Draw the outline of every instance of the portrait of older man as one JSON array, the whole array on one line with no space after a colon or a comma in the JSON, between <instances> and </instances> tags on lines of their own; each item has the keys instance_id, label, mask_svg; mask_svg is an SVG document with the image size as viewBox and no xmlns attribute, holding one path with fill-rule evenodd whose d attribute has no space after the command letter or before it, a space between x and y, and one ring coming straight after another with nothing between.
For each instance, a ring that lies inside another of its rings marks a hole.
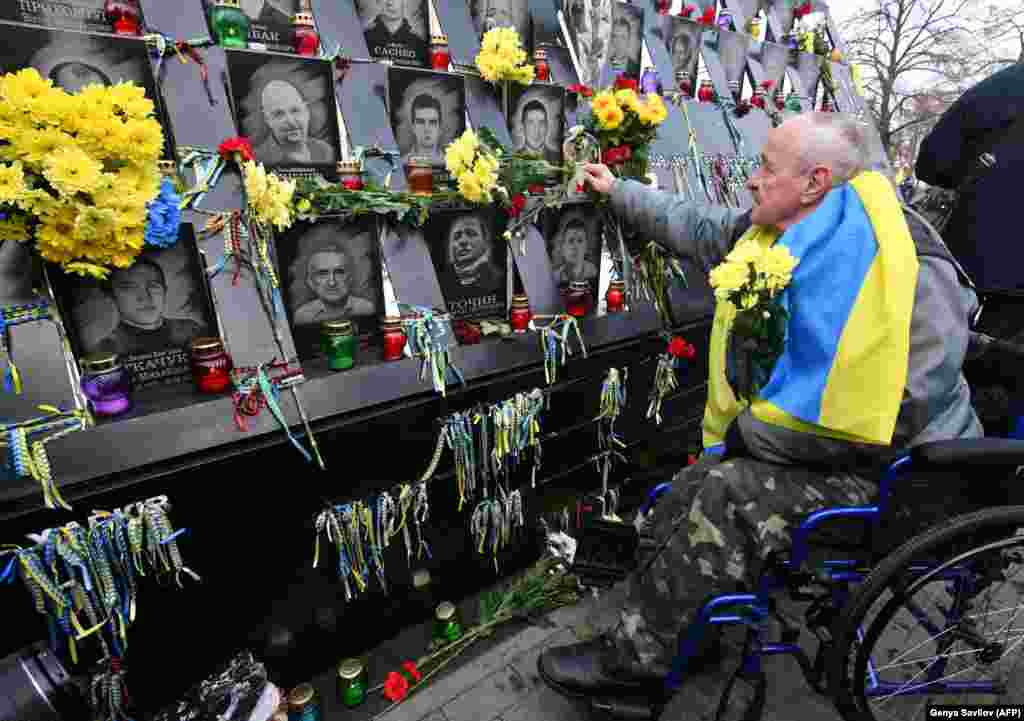
<instances>
[{"instance_id":1,"label":"portrait of older man","mask_svg":"<svg viewBox=\"0 0 1024 721\"><path fill-rule=\"evenodd\" d=\"M426 13L420 12L415 28L409 12L416 0L360 0L357 4L357 9L364 24L364 33L371 56L390 59L398 63L427 65L429 44L427 36Z\"/></svg>"},{"instance_id":2,"label":"portrait of older man","mask_svg":"<svg viewBox=\"0 0 1024 721\"><path fill-rule=\"evenodd\" d=\"M333 166L337 158L340 141L336 103L333 88L334 74L329 63L317 59L301 58L286 58L276 55L230 50L227 54L229 79L237 110L240 133L252 139L256 160L271 168L282 167Z\"/></svg>"},{"instance_id":3,"label":"portrait of older man","mask_svg":"<svg viewBox=\"0 0 1024 721\"><path fill-rule=\"evenodd\" d=\"M554 240L552 250L553 270L557 285L564 286L575 281L595 281L599 274L598 266L587 258L595 244L590 241L590 235L583 219L577 216L567 220Z\"/></svg>"},{"instance_id":4,"label":"portrait of older man","mask_svg":"<svg viewBox=\"0 0 1024 721\"><path fill-rule=\"evenodd\" d=\"M130 268L114 270L103 290L113 301L117 309L118 323L112 332L100 341L92 350L129 355L186 347L191 340L205 332L205 325L188 318L167 318L168 283L164 270L158 262L141 256Z\"/></svg>"},{"instance_id":5,"label":"portrait of older man","mask_svg":"<svg viewBox=\"0 0 1024 721\"><path fill-rule=\"evenodd\" d=\"M669 48L674 78L675 80L681 71L690 77L696 72L697 48L697 43L700 36L699 26L680 18L671 18Z\"/></svg>"},{"instance_id":6,"label":"portrait of older man","mask_svg":"<svg viewBox=\"0 0 1024 721\"><path fill-rule=\"evenodd\" d=\"M613 17L609 47L609 63L616 72L623 72L631 75L638 76L640 71L641 59L642 10L616 2L613 7Z\"/></svg>"},{"instance_id":7,"label":"portrait of older man","mask_svg":"<svg viewBox=\"0 0 1024 721\"><path fill-rule=\"evenodd\" d=\"M562 107L563 97L560 88L550 88L551 93L544 93L549 88L530 88L517 99L515 112L512 119L512 128L513 137L516 141L515 151L540 156L552 164L561 164L561 147Z\"/></svg>"},{"instance_id":8,"label":"portrait of older man","mask_svg":"<svg viewBox=\"0 0 1024 721\"><path fill-rule=\"evenodd\" d=\"M444 240L444 269L440 278L442 290L447 300L457 297L485 295L504 292L506 283L506 275L494 258L494 239L490 224L481 213L465 213L456 216L449 227Z\"/></svg>"},{"instance_id":9,"label":"portrait of older man","mask_svg":"<svg viewBox=\"0 0 1024 721\"><path fill-rule=\"evenodd\" d=\"M353 262L341 242L325 243L310 255L305 265L304 286L314 297L294 310L293 323L298 326L319 324L324 321L346 319L362 316L373 316L377 310L373 302L352 294Z\"/></svg>"}]
</instances>

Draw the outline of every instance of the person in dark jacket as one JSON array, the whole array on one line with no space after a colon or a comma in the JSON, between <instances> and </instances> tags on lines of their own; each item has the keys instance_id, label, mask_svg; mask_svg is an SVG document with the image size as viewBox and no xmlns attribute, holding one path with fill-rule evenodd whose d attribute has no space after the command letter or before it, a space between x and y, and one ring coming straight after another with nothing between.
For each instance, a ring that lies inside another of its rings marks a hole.
<instances>
[{"instance_id":1,"label":"person in dark jacket","mask_svg":"<svg viewBox=\"0 0 1024 721\"><path fill-rule=\"evenodd\" d=\"M981 290L1007 290L1024 288L1024 246L1011 231L1015 224L1007 219L1007 212L1019 202L1020 175L1024 172L1024 127L1014 130L1009 137L998 138L999 134L1024 113L1024 63L1018 63L995 74L968 90L948 109L922 144L915 166L915 175L918 180L941 188L954 189L967 177L980 153L989 152L996 157L996 166L984 174L962 197L943 236L951 250Z\"/></svg>"}]
</instances>

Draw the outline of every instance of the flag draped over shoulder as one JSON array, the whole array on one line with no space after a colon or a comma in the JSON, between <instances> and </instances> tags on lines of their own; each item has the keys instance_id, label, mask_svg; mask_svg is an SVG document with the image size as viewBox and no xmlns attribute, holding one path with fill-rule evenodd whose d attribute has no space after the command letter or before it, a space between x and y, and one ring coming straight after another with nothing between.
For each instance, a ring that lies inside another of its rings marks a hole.
<instances>
[{"instance_id":1,"label":"flag draped over shoulder","mask_svg":"<svg viewBox=\"0 0 1024 721\"><path fill-rule=\"evenodd\" d=\"M762 421L794 430L850 441L886 445L891 442L907 379L911 320L918 272L916 250L892 183L878 172L863 172L846 184L832 190L812 214L784 232L762 226L752 226L736 245L752 241L768 247L778 242L799 260L791 282L778 298L789 315L785 347L764 387L750 405L753 415ZM730 303L718 302L711 336L708 401L704 418L704 447L710 451L722 445L727 427L748 404L736 398L726 378L726 355L729 334L736 311Z\"/></svg>"}]
</instances>

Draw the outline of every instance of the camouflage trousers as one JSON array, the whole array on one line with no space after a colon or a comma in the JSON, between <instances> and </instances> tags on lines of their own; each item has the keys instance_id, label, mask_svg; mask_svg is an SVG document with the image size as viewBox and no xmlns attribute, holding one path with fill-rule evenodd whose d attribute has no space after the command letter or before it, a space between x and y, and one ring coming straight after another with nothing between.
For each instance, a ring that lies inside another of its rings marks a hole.
<instances>
[{"instance_id":1,"label":"camouflage trousers","mask_svg":"<svg viewBox=\"0 0 1024 721\"><path fill-rule=\"evenodd\" d=\"M678 632L690 622L709 597L755 587L767 554L790 546L789 527L800 523L808 514L823 508L869 504L877 491L877 484L843 472L824 472L745 459L725 460L707 455L674 476L672 489L660 498L640 532L653 541L650 551L640 553L639 568L628 580L628 597L613 636L629 663L665 675L678 648Z\"/></svg>"}]
</instances>

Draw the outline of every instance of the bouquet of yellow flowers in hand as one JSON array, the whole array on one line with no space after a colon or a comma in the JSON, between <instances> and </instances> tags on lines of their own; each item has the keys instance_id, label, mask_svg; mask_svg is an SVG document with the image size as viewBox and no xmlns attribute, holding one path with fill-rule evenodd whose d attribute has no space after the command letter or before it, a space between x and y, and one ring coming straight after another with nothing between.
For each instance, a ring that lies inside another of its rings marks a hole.
<instances>
[{"instance_id":1,"label":"bouquet of yellow flowers in hand","mask_svg":"<svg viewBox=\"0 0 1024 721\"><path fill-rule=\"evenodd\" d=\"M738 244L722 263L710 272L710 284L718 301L731 304L736 311L730 332L726 372L731 386L739 398L751 400L767 382L777 359L784 348L788 317L788 313L779 300L779 295L789 284L798 261L785 246L774 245L766 248L754 239Z\"/></svg>"},{"instance_id":2,"label":"bouquet of yellow flowers in hand","mask_svg":"<svg viewBox=\"0 0 1024 721\"><path fill-rule=\"evenodd\" d=\"M162 128L153 115L154 106L139 86L124 82L108 87L90 84L72 96L31 68L0 76L0 216L0 240L33 241L42 259L61 265L66 272L105 278L112 268L131 267L144 245L148 204L160 193L161 177L157 163L164 149Z\"/></svg>"},{"instance_id":3,"label":"bouquet of yellow flowers in hand","mask_svg":"<svg viewBox=\"0 0 1024 721\"><path fill-rule=\"evenodd\" d=\"M481 49L475 60L476 65L483 78L491 83L506 82L514 82L530 86L536 73L533 65L527 64L527 54L523 48L518 32L512 27L494 28L485 33L482 40Z\"/></svg>"},{"instance_id":4,"label":"bouquet of yellow flowers in hand","mask_svg":"<svg viewBox=\"0 0 1024 721\"><path fill-rule=\"evenodd\" d=\"M636 178L642 180L646 178L649 159L649 147L657 135L657 128L667 118L667 110L661 97L655 93L638 94L636 80L620 76L613 87L598 92L590 99L589 114L584 116L583 125L601 144L603 160L618 176Z\"/></svg>"}]
</instances>

